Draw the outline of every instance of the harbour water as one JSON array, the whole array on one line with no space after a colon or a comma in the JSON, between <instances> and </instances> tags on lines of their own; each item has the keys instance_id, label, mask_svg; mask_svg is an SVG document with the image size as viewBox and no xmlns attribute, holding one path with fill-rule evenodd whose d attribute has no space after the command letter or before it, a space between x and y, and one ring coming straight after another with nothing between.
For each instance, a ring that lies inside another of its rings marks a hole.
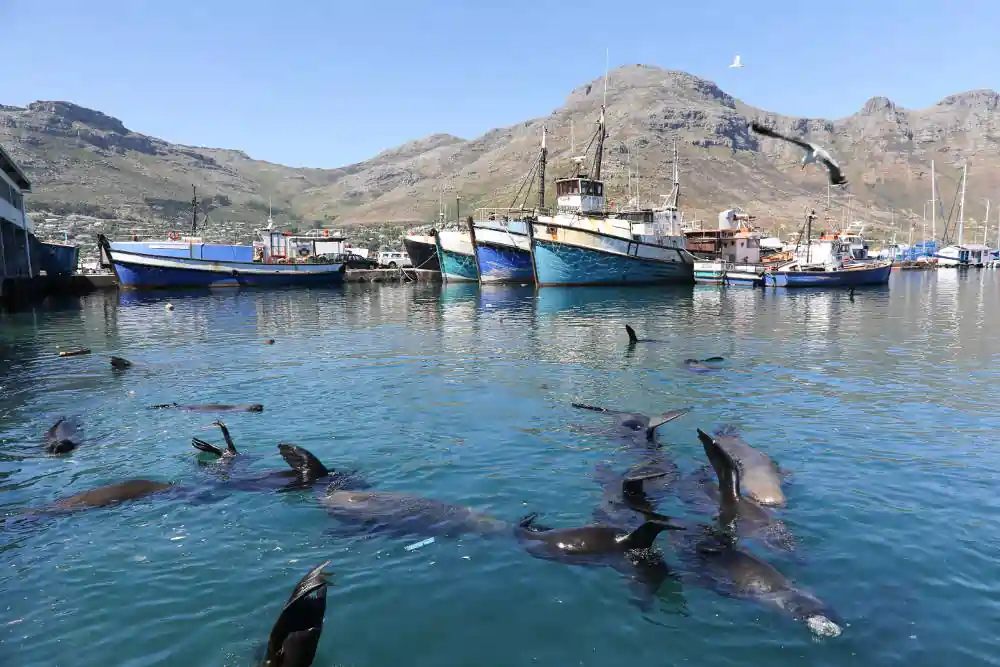
<instances>
[{"instance_id":1,"label":"harbour water","mask_svg":"<svg viewBox=\"0 0 1000 667\"><path fill-rule=\"evenodd\" d=\"M690 405L693 412L659 429L660 442L686 472L705 464L695 430L731 424L790 471L784 519L799 540L795 553L754 552L830 604L848 624L840 638L814 639L804 626L747 601L729 599L693 585L667 584L648 612L634 606L622 575L609 568L582 568L530 558L512 538L451 537L408 551L421 538L355 537L338 530L315 499L321 488L298 493L230 492L208 502L153 498L0 532L0 664L24 667L250 666L297 579L327 558L334 573L316 665L508 667L514 665L881 666L998 665L1000 614L1000 501L997 493L1000 380L1000 273L941 271L894 273L889 285L846 292L726 289L710 286L545 289L467 285L361 286L302 291L224 291L170 295L94 294L51 309L0 315L0 507L6 514L124 478L141 477L212 488L212 476L196 462L191 436L219 442L212 415L145 408L158 403L264 403L264 412L221 415L256 470L281 469L278 441L306 446L329 466L358 467L376 487L462 503L511 522L533 510L550 526L587 523L602 493L591 475L601 461L623 470L631 461L601 415L571 408L576 400L655 413ZM87 442L63 459L41 455L42 433L61 415L80 414ZM719 355L727 360L716 373L691 374L681 361ZM624 323L658 342L627 346ZM661 512L695 519L685 504L668 499ZM123 373L108 368L110 353L136 362ZM59 359L58 349L91 347L91 355ZM673 561L669 540L660 539L668 563Z\"/></svg>"}]
</instances>

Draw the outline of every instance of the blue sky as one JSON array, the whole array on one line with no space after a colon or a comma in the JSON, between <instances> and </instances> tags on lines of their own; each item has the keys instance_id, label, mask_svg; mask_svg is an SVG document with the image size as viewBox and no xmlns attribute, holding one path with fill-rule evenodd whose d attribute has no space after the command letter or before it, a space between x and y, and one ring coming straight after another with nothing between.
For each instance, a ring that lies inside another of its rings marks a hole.
<instances>
[{"instance_id":1,"label":"blue sky","mask_svg":"<svg viewBox=\"0 0 1000 667\"><path fill-rule=\"evenodd\" d=\"M775 0L760 3L723 0L640 0L634 3L536 0L417 3L405 0L347 3L340 0L177 0L170 2L127 0L0 0L0 19L7 58L0 80L0 104L24 105L38 99L68 100L119 117L131 129L180 143L242 149L254 157L296 166L335 167L366 159L381 150L440 131L470 139L490 129L543 115L560 106L572 89L603 74L606 47L612 66L639 63L683 70L711 80L747 103L783 114L838 117L857 111L870 96L883 95L906 107L926 107L949 94L977 88L999 88L1000 0L846 0L839 3ZM744 70L727 69L735 52L743 56Z\"/></svg>"}]
</instances>

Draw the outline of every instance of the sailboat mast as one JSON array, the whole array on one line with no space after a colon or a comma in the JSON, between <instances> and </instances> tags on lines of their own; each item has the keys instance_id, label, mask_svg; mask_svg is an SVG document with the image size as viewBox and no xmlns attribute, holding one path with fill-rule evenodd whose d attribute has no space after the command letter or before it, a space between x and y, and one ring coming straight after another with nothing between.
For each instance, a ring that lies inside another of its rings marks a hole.
<instances>
[{"instance_id":1,"label":"sailboat mast","mask_svg":"<svg viewBox=\"0 0 1000 667\"><path fill-rule=\"evenodd\" d=\"M964 225L964 211L966 190L967 168L967 162L963 167L963 172L961 190L961 194L959 212L958 233L958 237L957 241L959 246L963 245Z\"/></svg>"},{"instance_id":2,"label":"sailboat mast","mask_svg":"<svg viewBox=\"0 0 1000 667\"><path fill-rule=\"evenodd\" d=\"M608 72L608 61L609 49L606 49L606 64L604 80L604 87L603 98L599 123L599 127L593 173L593 180L600 180L603 156L603 150L606 133L606 121L605 114L607 102L607 93L609 73Z\"/></svg>"},{"instance_id":3,"label":"sailboat mast","mask_svg":"<svg viewBox=\"0 0 1000 667\"><path fill-rule=\"evenodd\" d=\"M543 125L542 134L542 140L539 158L539 172L538 193L539 191L538 207L540 211L545 208L545 177L547 154L546 140L547 130Z\"/></svg>"}]
</instances>

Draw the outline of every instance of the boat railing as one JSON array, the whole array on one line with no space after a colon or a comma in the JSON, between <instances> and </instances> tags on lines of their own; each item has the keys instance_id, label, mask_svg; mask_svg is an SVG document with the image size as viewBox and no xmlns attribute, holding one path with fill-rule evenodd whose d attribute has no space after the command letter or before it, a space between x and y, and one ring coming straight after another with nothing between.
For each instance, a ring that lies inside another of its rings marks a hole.
<instances>
[{"instance_id":1,"label":"boat railing","mask_svg":"<svg viewBox=\"0 0 1000 667\"><path fill-rule=\"evenodd\" d=\"M522 220L528 217L534 217L538 214L536 209L518 208L477 208L474 213L474 222L499 222L517 220Z\"/></svg>"}]
</instances>

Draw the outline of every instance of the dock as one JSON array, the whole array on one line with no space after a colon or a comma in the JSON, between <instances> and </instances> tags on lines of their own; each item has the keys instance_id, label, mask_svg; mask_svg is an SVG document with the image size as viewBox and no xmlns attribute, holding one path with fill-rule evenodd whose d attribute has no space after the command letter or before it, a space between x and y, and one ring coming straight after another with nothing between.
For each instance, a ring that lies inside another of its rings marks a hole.
<instances>
[{"instance_id":1,"label":"dock","mask_svg":"<svg viewBox=\"0 0 1000 667\"><path fill-rule=\"evenodd\" d=\"M15 310L35 303L39 303L52 296L80 296L100 290L118 288L114 274L97 274L49 275L42 274L34 276L20 276L0 278L0 307Z\"/></svg>"}]
</instances>

